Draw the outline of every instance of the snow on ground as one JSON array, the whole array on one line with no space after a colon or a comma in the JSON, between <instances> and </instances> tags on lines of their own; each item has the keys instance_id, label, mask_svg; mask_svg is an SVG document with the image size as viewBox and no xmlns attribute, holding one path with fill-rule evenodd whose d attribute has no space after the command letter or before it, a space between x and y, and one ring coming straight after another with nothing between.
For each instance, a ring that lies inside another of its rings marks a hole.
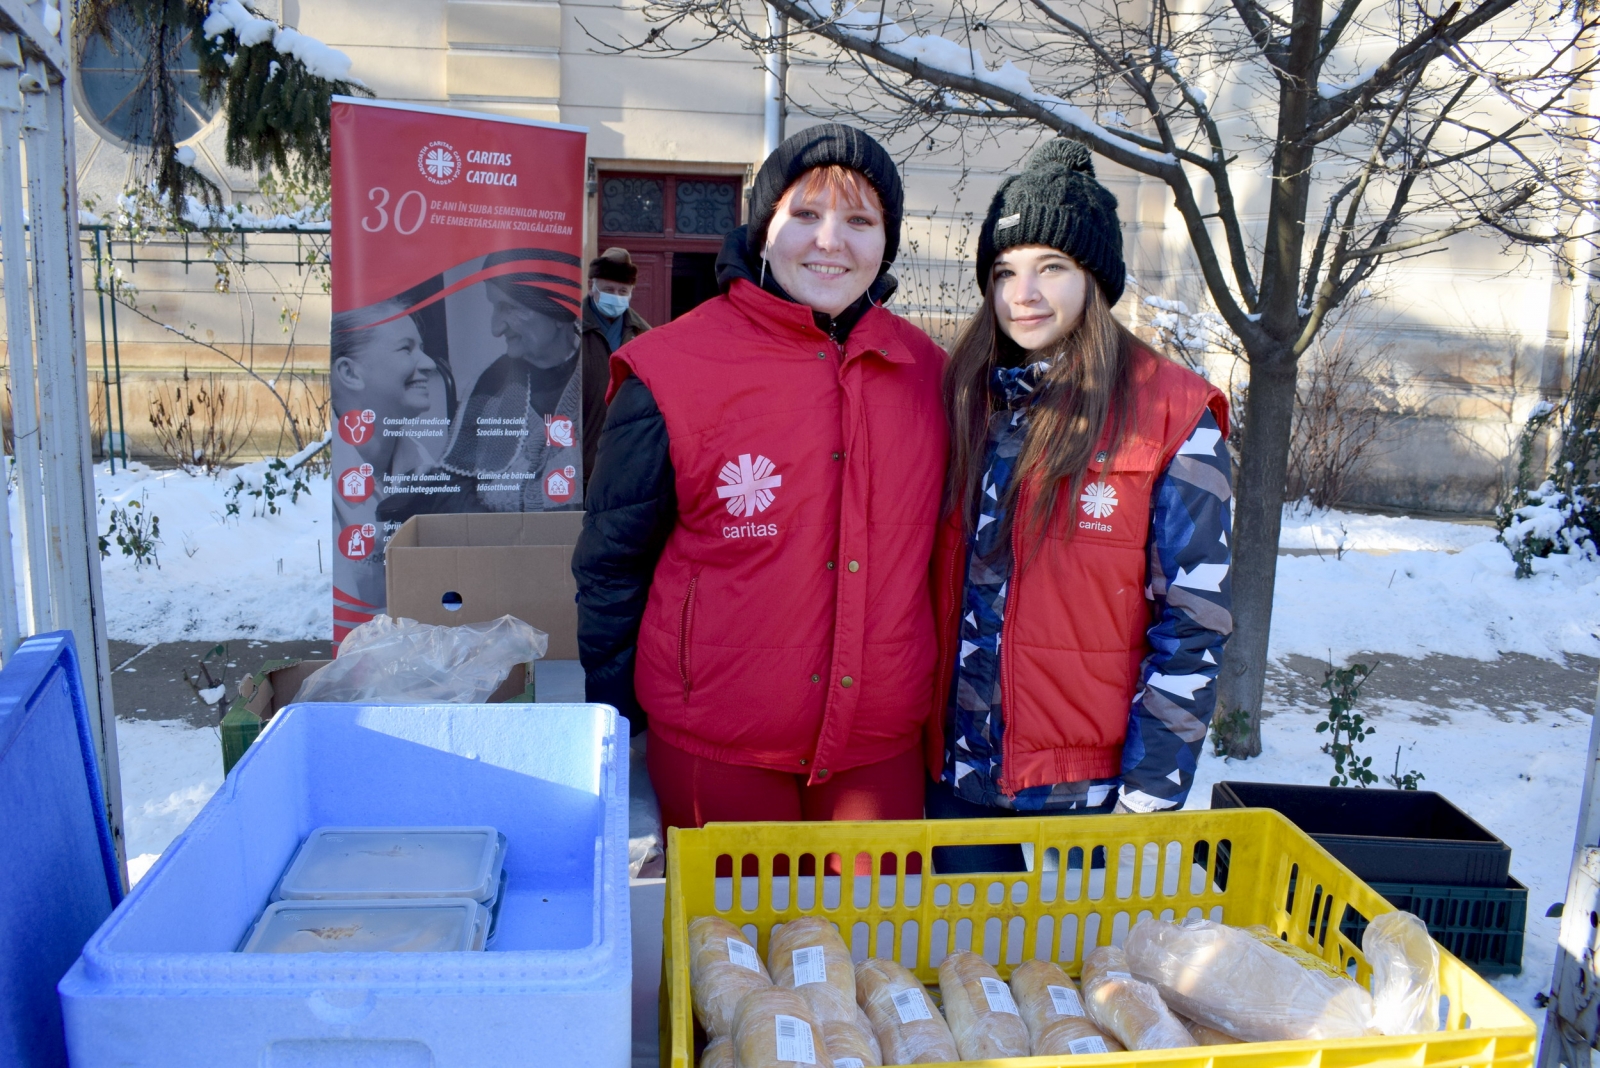
<instances>
[{"instance_id":1,"label":"snow on ground","mask_svg":"<svg viewBox=\"0 0 1600 1068\"><path fill-rule=\"evenodd\" d=\"M1421 788L1441 793L1512 846L1511 874L1529 888L1522 975L1491 980L1504 994L1542 1025L1543 1012L1534 1005L1533 994L1548 988L1554 962L1559 920L1544 917L1548 906L1564 898L1583 775L1590 717L1577 709L1506 713L1489 710L1447 711L1413 701L1363 701L1360 708L1378 732L1360 748L1386 774L1393 769L1395 746L1401 747L1401 771L1420 770L1426 777ZM1315 724L1326 712L1297 709L1282 711L1263 722L1263 754L1250 761L1228 760L1204 754L1187 808L1208 808L1213 784L1222 780L1323 784L1333 772L1331 758L1319 750L1326 736L1315 733Z\"/></svg>"},{"instance_id":2,"label":"snow on ground","mask_svg":"<svg viewBox=\"0 0 1600 1068\"><path fill-rule=\"evenodd\" d=\"M1394 516L1371 515L1333 510L1315 510L1303 505L1285 506L1279 543L1280 549L1313 550L1333 555L1341 548L1365 552L1389 552L1407 550L1437 550L1455 552L1483 542L1493 542L1497 533L1492 526Z\"/></svg>"},{"instance_id":3,"label":"snow on ground","mask_svg":"<svg viewBox=\"0 0 1600 1068\"><path fill-rule=\"evenodd\" d=\"M138 566L113 543L102 567L110 638L135 642L218 641L242 638L289 640L327 637L331 632L331 481L324 475L310 476L311 491L292 504L281 498L283 509L278 515L252 516L253 499L244 496L238 517L225 516L230 473L215 478L135 464L111 477L100 467L96 478L100 531L108 529L110 509L135 501L160 520L159 566Z\"/></svg>"},{"instance_id":4,"label":"snow on ground","mask_svg":"<svg viewBox=\"0 0 1600 1068\"><path fill-rule=\"evenodd\" d=\"M1535 561L1535 576L1519 581L1505 546L1485 541L1457 552L1399 551L1383 555L1355 552L1342 556L1282 556L1278 559L1270 653L1275 658L1296 653L1342 663L1358 652L1373 652L1419 658L1434 652L1491 661L1504 651L1560 661L1568 654L1600 656L1600 562L1562 555Z\"/></svg>"},{"instance_id":5,"label":"snow on ground","mask_svg":"<svg viewBox=\"0 0 1600 1068\"><path fill-rule=\"evenodd\" d=\"M180 721L153 721L118 719L117 732L130 880L137 882L218 789L223 780L219 731L213 728L196 729Z\"/></svg>"}]
</instances>

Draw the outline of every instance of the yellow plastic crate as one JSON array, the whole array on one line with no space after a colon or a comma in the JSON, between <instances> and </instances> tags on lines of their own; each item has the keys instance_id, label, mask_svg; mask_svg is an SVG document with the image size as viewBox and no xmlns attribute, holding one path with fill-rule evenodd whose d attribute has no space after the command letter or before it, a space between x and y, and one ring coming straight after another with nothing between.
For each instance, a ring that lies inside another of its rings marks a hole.
<instances>
[{"instance_id":1,"label":"yellow plastic crate","mask_svg":"<svg viewBox=\"0 0 1600 1068\"><path fill-rule=\"evenodd\" d=\"M857 960L872 956L898 959L929 985L937 982L937 963L951 951L969 948L987 957L1005 977L1016 963L1036 956L1054 959L1076 977L1086 948L1120 939L1131 924L1147 914L1178 920L1198 915L1235 925L1262 924L1367 983L1370 971L1359 949L1339 933L1346 906L1370 919L1393 908L1286 818L1268 809L1238 809L1152 815L912 822L719 824L669 833L661 1050L664 1068L693 1068L694 1026L689 989L687 924L695 916L718 913L747 931L765 959L772 928L802 915L821 914L837 924ZM1267 1043L1070 1057L1040 1057L981 1062L997 1066L1100 1068L1153 1064L1178 1068L1420 1068L1473 1065L1520 1068L1531 1065L1536 1041L1533 1021L1462 963L1441 949L1441 987L1446 1000L1446 1030L1429 1035ZM1010 843L1032 845L1032 871L1016 874L932 875L929 860L934 847ZM907 857L923 870L908 876Z\"/></svg>"}]
</instances>

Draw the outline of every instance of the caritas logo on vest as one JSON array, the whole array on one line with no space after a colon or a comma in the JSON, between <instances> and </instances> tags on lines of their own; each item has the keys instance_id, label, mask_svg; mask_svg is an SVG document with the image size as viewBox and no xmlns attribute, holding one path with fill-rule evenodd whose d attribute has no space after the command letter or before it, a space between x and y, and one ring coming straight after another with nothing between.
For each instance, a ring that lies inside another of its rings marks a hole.
<instances>
[{"instance_id":1,"label":"caritas logo on vest","mask_svg":"<svg viewBox=\"0 0 1600 1068\"><path fill-rule=\"evenodd\" d=\"M1111 516L1119 502L1115 488L1102 480L1086 485L1079 498L1083 513L1091 519L1078 521L1078 528L1108 533L1112 532L1113 528L1110 524L1100 521Z\"/></svg>"},{"instance_id":2,"label":"caritas logo on vest","mask_svg":"<svg viewBox=\"0 0 1600 1068\"><path fill-rule=\"evenodd\" d=\"M774 491L782 486L782 477L771 460L763 455L746 453L724 464L717 477L722 484L715 488L729 514L737 518L750 519L769 508L775 500ZM724 538L771 537L778 533L777 523L746 522L722 527Z\"/></svg>"}]
</instances>

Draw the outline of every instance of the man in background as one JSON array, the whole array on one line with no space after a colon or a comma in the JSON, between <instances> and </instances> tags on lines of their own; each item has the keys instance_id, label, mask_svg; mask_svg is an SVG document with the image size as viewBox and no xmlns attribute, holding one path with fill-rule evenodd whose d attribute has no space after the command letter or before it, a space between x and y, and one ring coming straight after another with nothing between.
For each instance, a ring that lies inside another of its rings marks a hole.
<instances>
[{"instance_id":1,"label":"man in background","mask_svg":"<svg viewBox=\"0 0 1600 1068\"><path fill-rule=\"evenodd\" d=\"M604 425L607 407L605 399L609 378L609 360L612 353L638 335L648 330L651 326L629 305L639 272L626 249L613 247L606 250L589 265L589 292L583 304L581 371L583 387L582 450L585 488L591 479L601 429Z\"/></svg>"}]
</instances>

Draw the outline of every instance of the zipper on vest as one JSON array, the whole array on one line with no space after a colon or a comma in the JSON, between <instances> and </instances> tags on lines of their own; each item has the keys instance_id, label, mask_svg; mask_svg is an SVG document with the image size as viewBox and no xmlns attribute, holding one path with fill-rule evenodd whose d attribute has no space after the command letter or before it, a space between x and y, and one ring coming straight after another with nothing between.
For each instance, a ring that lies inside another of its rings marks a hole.
<instances>
[{"instance_id":1,"label":"zipper on vest","mask_svg":"<svg viewBox=\"0 0 1600 1068\"><path fill-rule=\"evenodd\" d=\"M685 700L689 698L691 692L690 661L690 637L693 614L694 600L698 578L696 574L689 581L680 612L679 647L678 662Z\"/></svg>"},{"instance_id":2,"label":"zipper on vest","mask_svg":"<svg viewBox=\"0 0 1600 1068\"><path fill-rule=\"evenodd\" d=\"M1007 797L1015 797L1017 792L1008 785L1013 779L1017 710L1012 662L1008 654L1011 647L1010 635L1018 606L1020 589L1020 575L1023 561L1020 531L1027 513L1028 483L1024 481L1017 494L1012 512L1010 538L1013 558L1003 619L999 655L1000 680L1004 734L1002 745L1002 767L999 785Z\"/></svg>"}]
</instances>

